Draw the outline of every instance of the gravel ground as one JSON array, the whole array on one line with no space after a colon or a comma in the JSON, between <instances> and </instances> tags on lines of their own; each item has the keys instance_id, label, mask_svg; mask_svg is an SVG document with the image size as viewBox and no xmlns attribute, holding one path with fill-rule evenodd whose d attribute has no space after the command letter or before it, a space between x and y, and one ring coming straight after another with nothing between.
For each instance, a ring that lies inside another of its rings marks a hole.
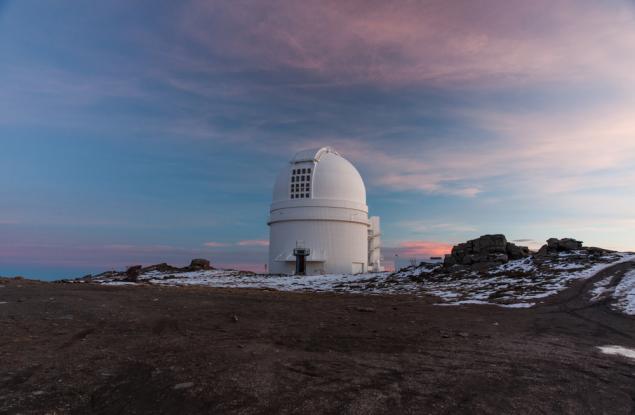
<instances>
[{"instance_id":1,"label":"gravel ground","mask_svg":"<svg viewBox=\"0 0 635 415\"><path fill-rule=\"evenodd\" d=\"M364 295L280 292L271 290L225 289L204 287L108 286L93 284L58 284L0 278L0 414L44 414L89 413L93 414L232 413L240 414L329 413L335 414L400 413L504 413L635 414L635 359L602 353L598 347L615 345L630 350L635 349L635 318L614 312L606 301L589 302L594 284L612 275L612 285L635 266L630 262L609 268L530 309L509 309L487 305L435 306L439 298L402 295Z\"/></svg>"}]
</instances>

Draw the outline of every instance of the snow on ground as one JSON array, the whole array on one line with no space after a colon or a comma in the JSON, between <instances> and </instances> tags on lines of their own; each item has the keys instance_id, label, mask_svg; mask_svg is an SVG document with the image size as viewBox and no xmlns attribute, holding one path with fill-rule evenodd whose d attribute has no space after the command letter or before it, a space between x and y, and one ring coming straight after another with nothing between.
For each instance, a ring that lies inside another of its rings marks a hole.
<instances>
[{"instance_id":1,"label":"snow on ground","mask_svg":"<svg viewBox=\"0 0 635 415\"><path fill-rule=\"evenodd\" d=\"M267 275L231 270L208 270L181 272L146 271L137 278L139 282L159 285L182 286L201 285L223 288L241 288L272 289L286 291L334 292L341 293L433 295L442 299L441 305L486 304L515 308L525 308L533 306L537 302L566 288L571 281L588 278L608 267L624 261L635 260L635 254L613 253L591 257L587 253L575 251L545 258L529 257L479 271L466 267L443 268L440 263L424 263L406 268L395 273L333 274L310 276ZM624 309L632 311L635 307L635 300L632 295L635 284L635 275L625 279L615 290L625 304ZM135 284L112 278L95 278L95 282L112 285Z\"/></svg>"},{"instance_id":2,"label":"snow on ground","mask_svg":"<svg viewBox=\"0 0 635 415\"><path fill-rule=\"evenodd\" d=\"M465 304L494 304L509 307L530 307L539 299L543 299L565 289L572 281L589 278L607 267L623 262L635 259L635 255L620 253L612 253L590 260L588 255L576 251L542 259L531 257L513 261L482 271L478 271L466 268L443 272L439 267L438 272L421 274L416 278L421 282L421 288L426 294L435 295L445 300L444 304L460 305ZM400 274L411 277L417 273L412 269L407 269Z\"/></svg>"},{"instance_id":3,"label":"snow on ground","mask_svg":"<svg viewBox=\"0 0 635 415\"><path fill-rule=\"evenodd\" d=\"M137 279L141 282L148 282L153 284L182 286L189 285L203 285L224 288L245 288L274 289L284 291L344 292L360 292L361 289L376 281L385 279L390 273L344 274L332 274L309 276L302 276L255 274L232 270L219 270L215 269L177 273L162 273L157 270L142 274ZM113 284L115 281L104 281L105 284ZM387 294L395 290L386 290Z\"/></svg>"},{"instance_id":4,"label":"snow on ground","mask_svg":"<svg viewBox=\"0 0 635 415\"><path fill-rule=\"evenodd\" d=\"M620 346L614 345L609 345L605 346L601 346L597 348L603 353L611 355L617 355L626 357L635 360L635 349L632 349Z\"/></svg>"},{"instance_id":5,"label":"snow on ground","mask_svg":"<svg viewBox=\"0 0 635 415\"><path fill-rule=\"evenodd\" d=\"M635 315L635 269L626 273L619 282L619 283L611 287L612 275L599 281L593 286L591 301L598 301L611 298L611 307L626 314Z\"/></svg>"}]
</instances>

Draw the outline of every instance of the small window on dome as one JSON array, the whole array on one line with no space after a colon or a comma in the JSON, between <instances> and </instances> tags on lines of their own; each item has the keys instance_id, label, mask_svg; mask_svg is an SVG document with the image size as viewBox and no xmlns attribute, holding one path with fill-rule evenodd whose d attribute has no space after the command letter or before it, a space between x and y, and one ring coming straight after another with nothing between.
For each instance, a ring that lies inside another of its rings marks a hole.
<instances>
[{"instance_id":1,"label":"small window on dome","mask_svg":"<svg viewBox=\"0 0 635 415\"><path fill-rule=\"evenodd\" d=\"M308 174L312 173L311 172L311 168L308 168L307 171Z\"/></svg>"},{"instance_id":2,"label":"small window on dome","mask_svg":"<svg viewBox=\"0 0 635 415\"><path fill-rule=\"evenodd\" d=\"M304 174L306 173L306 169L304 168L303 168L301 173Z\"/></svg>"},{"instance_id":3,"label":"small window on dome","mask_svg":"<svg viewBox=\"0 0 635 415\"><path fill-rule=\"evenodd\" d=\"M304 196L307 198L309 198L309 194L308 193Z\"/></svg>"}]
</instances>

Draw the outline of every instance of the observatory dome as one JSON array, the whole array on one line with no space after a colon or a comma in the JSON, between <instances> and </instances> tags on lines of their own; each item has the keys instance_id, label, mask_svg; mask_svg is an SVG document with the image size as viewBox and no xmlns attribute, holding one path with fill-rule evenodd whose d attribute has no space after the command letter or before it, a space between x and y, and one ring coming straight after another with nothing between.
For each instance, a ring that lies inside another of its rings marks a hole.
<instances>
[{"instance_id":1,"label":"observatory dome","mask_svg":"<svg viewBox=\"0 0 635 415\"><path fill-rule=\"evenodd\" d=\"M317 149L304 150L296 154L291 161L279 174L274 187L273 202L287 201L291 199L289 184L298 168L311 169L308 174L310 182L309 199L335 200L352 202L357 205L366 205L366 190L361 176L354 166L330 146ZM302 197L298 200L294 197L297 202L308 197Z\"/></svg>"},{"instance_id":2,"label":"observatory dome","mask_svg":"<svg viewBox=\"0 0 635 415\"><path fill-rule=\"evenodd\" d=\"M379 217L369 218L364 182L356 168L331 147L299 151L280 172L274 185L273 196L268 223L270 227L269 268L270 273L293 274L357 273L380 270L379 229Z\"/></svg>"}]
</instances>

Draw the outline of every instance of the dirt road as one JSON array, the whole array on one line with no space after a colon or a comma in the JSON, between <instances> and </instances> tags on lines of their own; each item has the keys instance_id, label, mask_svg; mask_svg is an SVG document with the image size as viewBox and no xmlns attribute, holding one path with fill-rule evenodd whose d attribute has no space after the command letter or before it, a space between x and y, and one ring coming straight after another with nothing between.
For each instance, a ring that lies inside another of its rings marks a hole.
<instances>
[{"instance_id":1,"label":"dirt road","mask_svg":"<svg viewBox=\"0 0 635 415\"><path fill-rule=\"evenodd\" d=\"M590 283L580 283L550 300L546 305L532 309L505 309L492 306L434 307L435 298L282 293L273 291L144 286L107 287L89 284L57 284L0 279L0 413L92 413L96 414L195 413L330 413L334 414L399 413L583 413L635 414L635 360L601 354L596 347L615 344L635 349L635 319L617 314L601 303L589 306L585 296ZM617 275L634 265L625 263L604 272Z\"/></svg>"}]
</instances>

